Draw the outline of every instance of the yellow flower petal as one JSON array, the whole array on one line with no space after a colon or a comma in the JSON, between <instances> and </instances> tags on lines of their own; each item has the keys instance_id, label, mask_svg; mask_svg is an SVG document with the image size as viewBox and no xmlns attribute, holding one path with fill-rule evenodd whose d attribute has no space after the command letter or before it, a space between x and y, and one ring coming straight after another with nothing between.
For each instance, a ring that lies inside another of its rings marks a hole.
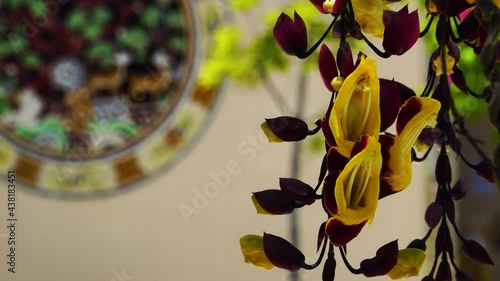
<instances>
[{"instance_id":1,"label":"yellow flower petal","mask_svg":"<svg viewBox=\"0 0 500 281\"><path fill-rule=\"evenodd\" d=\"M386 2L382 0L352 0L352 4L354 9L355 18L364 33L380 38L383 38L384 32L385 27L383 23L383 11L390 9L386 6Z\"/></svg>"},{"instance_id":2,"label":"yellow flower petal","mask_svg":"<svg viewBox=\"0 0 500 281\"><path fill-rule=\"evenodd\" d=\"M284 142L278 136L277 137L273 131L272 131L267 122L263 122L260 127L266 136L269 142L274 143L279 143Z\"/></svg>"},{"instance_id":3,"label":"yellow flower petal","mask_svg":"<svg viewBox=\"0 0 500 281\"><path fill-rule=\"evenodd\" d=\"M454 73L453 69L455 65L455 58L450 55L447 47L445 47L446 59L446 74L449 75ZM433 62L436 71L436 75L442 75L443 73L442 58L442 54L440 53Z\"/></svg>"},{"instance_id":4,"label":"yellow flower petal","mask_svg":"<svg viewBox=\"0 0 500 281\"><path fill-rule=\"evenodd\" d=\"M375 137L377 141L380 129L380 87L376 67L376 61L371 58L362 56L358 66L345 80L341 86L330 115L329 124L338 146L338 151L346 157L350 157L350 153L355 142L357 142L362 135L367 135Z\"/></svg>"},{"instance_id":5,"label":"yellow flower petal","mask_svg":"<svg viewBox=\"0 0 500 281\"><path fill-rule=\"evenodd\" d=\"M267 269L271 269L275 266L269 261L264 251L263 240L263 236L253 235L246 235L240 238L240 246L242 253L244 257L244 262L249 263L257 267Z\"/></svg>"},{"instance_id":6,"label":"yellow flower petal","mask_svg":"<svg viewBox=\"0 0 500 281\"><path fill-rule=\"evenodd\" d=\"M398 256L398 260L396 264L386 275L393 279L400 279L407 278L413 276L418 276L421 269L424 263L426 256L425 252L420 249L411 248L399 250Z\"/></svg>"},{"instance_id":7,"label":"yellow flower petal","mask_svg":"<svg viewBox=\"0 0 500 281\"><path fill-rule=\"evenodd\" d=\"M347 225L357 225L367 220L369 224L373 219L378 203L380 187L380 182L379 177L382 164L381 146L374 137L366 136L368 140L366 147L360 152L353 157L339 175L335 187L335 198L339 212L334 216Z\"/></svg>"},{"instance_id":8,"label":"yellow flower petal","mask_svg":"<svg viewBox=\"0 0 500 281\"><path fill-rule=\"evenodd\" d=\"M410 183L412 175L412 169L411 150L422 130L426 127L435 125L436 121L436 117L440 109L440 103L435 99L424 97L412 97L402 106L397 122L402 123L401 119L408 120L395 138L394 144L389 150L389 169L393 172L387 180L391 183L392 189L396 192L400 191L406 188Z\"/></svg>"}]
</instances>

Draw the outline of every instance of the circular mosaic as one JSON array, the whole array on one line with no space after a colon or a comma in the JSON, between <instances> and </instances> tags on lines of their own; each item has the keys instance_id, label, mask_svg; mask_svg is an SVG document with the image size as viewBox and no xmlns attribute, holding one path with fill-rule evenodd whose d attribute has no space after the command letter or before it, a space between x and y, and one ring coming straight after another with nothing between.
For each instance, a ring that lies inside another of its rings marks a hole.
<instances>
[{"instance_id":1,"label":"circular mosaic","mask_svg":"<svg viewBox=\"0 0 500 281\"><path fill-rule=\"evenodd\" d=\"M198 12L189 0L22 0L7 0L0 5L0 174L15 171L18 182L46 194L60 196L90 196L110 193L124 188L171 164L189 144L206 124L218 95L217 89L202 87L196 83L197 67L200 57L201 34Z\"/></svg>"}]
</instances>

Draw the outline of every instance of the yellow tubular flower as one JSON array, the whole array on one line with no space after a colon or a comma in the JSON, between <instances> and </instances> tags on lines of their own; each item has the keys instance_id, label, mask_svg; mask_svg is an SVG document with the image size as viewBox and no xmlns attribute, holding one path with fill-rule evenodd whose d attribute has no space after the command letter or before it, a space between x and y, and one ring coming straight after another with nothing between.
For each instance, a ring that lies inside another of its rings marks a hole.
<instances>
[{"instance_id":1,"label":"yellow tubular flower","mask_svg":"<svg viewBox=\"0 0 500 281\"><path fill-rule=\"evenodd\" d=\"M384 32L385 27L383 23L383 10L390 10L386 5L386 1L382 0L352 0L352 4L354 9L355 18L364 33L380 38L383 38Z\"/></svg>"},{"instance_id":2,"label":"yellow tubular flower","mask_svg":"<svg viewBox=\"0 0 500 281\"><path fill-rule=\"evenodd\" d=\"M364 135L361 142L365 147L349 161L338 177L336 182L334 194L339 213L333 216L347 225L355 225L366 221L370 224L373 219L378 203L380 187L380 181L379 177L382 164L381 147L377 140L373 137Z\"/></svg>"},{"instance_id":3,"label":"yellow tubular flower","mask_svg":"<svg viewBox=\"0 0 500 281\"><path fill-rule=\"evenodd\" d=\"M402 279L414 276L418 276L421 269L424 263L426 256L425 252L420 249L412 248L399 250L397 263L386 275L393 279Z\"/></svg>"},{"instance_id":4,"label":"yellow tubular flower","mask_svg":"<svg viewBox=\"0 0 500 281\"><path fill-rule=\"evenodd\" d=\"M432 126L436 124L436 118L441 106L438 100L425 97L411 97L401 108L396 125L398 133L395 138L394 143L389 150L389 163L390 175L385 178L391 185L392 190L396 192L400 191L406 188L410 183L412 175L412 170L411 149L423 129L428 126Z\"/></svg>"},{"instance_id":5,"label":"yellow tubular flower","mask_svg":"<svg viewBox=\"0 0 500 281\"><path fill-rule=\"evenodd\" d=\"M357 68L343 82L336 99L330 115L329 124L337 144L339 153L350 159L351 150L354 144L363 135L373 136L377 141L379 136L381 118L379 105L380 103L380 88L376 68L376 61L372 58L362 56Z\"/></svg>"},{"instance_id":6,"label":"yellow tubular flower","mask_svg":"<svg viewBox=\"0 0 500 281\"><path fill-rule=\"evenodd\" d=\"M244 257L244 262L249 263L257 267L267 269L271 269L275 266L269 261L264 251L263 238L262 236L254 235L246 235L240 238L240 246L242 253Z\"/></svg>"}]
</instances>

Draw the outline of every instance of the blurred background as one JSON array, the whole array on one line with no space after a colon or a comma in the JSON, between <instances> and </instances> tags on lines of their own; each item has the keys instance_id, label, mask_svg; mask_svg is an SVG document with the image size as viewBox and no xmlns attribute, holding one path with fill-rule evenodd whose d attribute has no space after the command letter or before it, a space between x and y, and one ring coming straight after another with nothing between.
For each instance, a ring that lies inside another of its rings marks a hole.
<instances>
[{"instance_id":1,"label":"blurred background","mask_svg":"<svg viewBox=\"0 0 500 281\"><path fill-rule=\"evenodd\" d=\"M41 1L10 1L0 4L0 32L7 36L10 48L0 44L1 84L5 107L2 111L0 162L3 174L14 169L18 177L16 193L16 274L7 271L8 232L6 204L0 205L0 254L0 281L157 281L161 280L204 281L290 280L290 274L280 269L262 270L244 263L238 241L243 234L268 232L291 239L291 221L289 216L258 216L249 197L253 191L278 187L278 177L289 177L296 173L301 180L310 183L316 182L322 158L316 139L304 142L299 150L292 144L268 144L259 127L264 118L300 114L310 125L325 111L330 98L314 65L316 57L303 62L279 53L270 31L281 10L300 9L312 34L320 34L327 24L320 18L310 3L282 1L264 2L239 0L230 2L215 0L183 1L71 1L53 0L37 12L49 19L58 19L76 39L67 40L47 35L45 30L64 32L40 21L29 21L45 35L35 36L18 30L12 20L17 16L21 24L38 10L24 10ZM380 246L396 239L402 247L427 232L423 214L435 193L434 172L431 160L424 164L416 162L411 186L406 191L382 200L374 220L349 246L349 256L353 265L373 255ZM453 176L465 175L470 195L457 205L464 236L476 239L486 245L494 262L500 255L500 211L497 191L466 168L456 165ZM423 89L429 52L423 41L404 56L377 61L379 76L399 81L415 89ZM296 211L297 245L312 263L316 258L316 236L324 217L321 206L316 204ZM461 108L474 116L471 126L490 148L495 141L489 123L484 117L484 107L466 100ZM479 281L499 280L500 268L478 266L461 256L460 263ZM348 272L338 259L337 280L367 280ZM299 272L298 280L322 280L319 270ZM23 97L28 100L25 112L32 112L34 103L41 107L36 115L21 114ZM116 86L99 84L96 75L108 81L113 77L122 77ZM121 61L128 66L126 75L118 75ZM0 191L0 202L7 202L7 187ZM72 102L87 104L87 109L75 110ZM147 81L146 75L159 75L154 81ZM102 18L102 25L96 27L97 18ZM75 116L74 111L89 113ZM390 280L386 276L373 280ZM29 54L33 59L21 60ZM11 35L22 34L21 39Z\"/></svg>"}]
</instances>

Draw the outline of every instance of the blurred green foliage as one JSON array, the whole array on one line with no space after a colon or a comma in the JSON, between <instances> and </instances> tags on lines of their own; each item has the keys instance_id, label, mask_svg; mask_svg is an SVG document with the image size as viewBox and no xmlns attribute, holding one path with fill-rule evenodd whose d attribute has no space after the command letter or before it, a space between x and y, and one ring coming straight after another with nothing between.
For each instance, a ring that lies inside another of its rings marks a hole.
<instances>
[{"instance_id":1,"label":"blurred green foliage","mask_svg":"<svg viewBox=\"0 0 500 281\"><path fill-rule=\"evenodd\" d=\"M310 41L310 45L322 35L329 23L325 21L326 17L319 17L316 9L309 2L301 1L294 1L285 7L281 7L261 15L259 19L255 19L255 28L263 27L259 33L252 37L253 39L249 41L239 26L235 23L226 25L214 31L214 42L208 59L202 67L200 79L200 83L210 86L218 85L225 77L241 85L254 86L259 83L262 76L266 76L273 72L284 72L289 69L292 58L283 53L274 40L273 31L276 20L283 11L293 17L293 10L298 11L306 23ZM260 2L257 0L231 0L228 5L237 13L254 13L253 8ZM303 69L308 72L314 69L318 57L312 56L303 61Z\"/></svg>"}]
</instances>

